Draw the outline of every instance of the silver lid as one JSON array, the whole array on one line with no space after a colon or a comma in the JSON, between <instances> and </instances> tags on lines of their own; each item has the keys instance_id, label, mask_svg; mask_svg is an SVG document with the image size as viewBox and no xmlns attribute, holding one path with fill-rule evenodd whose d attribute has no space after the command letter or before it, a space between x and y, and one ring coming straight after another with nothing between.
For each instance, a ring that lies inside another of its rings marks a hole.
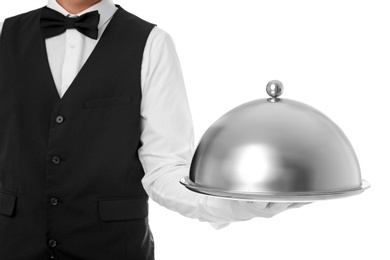
<instances>
[{"instance_id":1,"label":"silver lid","mask_svg":"<svg viewBox=\"0 0 390 260\"><path fill-rule=\"evenodd\" d=\"M283 91L283 84L278 81L270 81L266 89L271 98L255 100L236 107L221 117L205 132L198 145L191 164L190 175L180 182L192 191L226 198L273 201L311 201L350 196L360 193L370 186L368 182L362 180L358 160L351 144L341 129L325 115L313 107L297 101L279 98Z\"/></svg>"}]
</instances>

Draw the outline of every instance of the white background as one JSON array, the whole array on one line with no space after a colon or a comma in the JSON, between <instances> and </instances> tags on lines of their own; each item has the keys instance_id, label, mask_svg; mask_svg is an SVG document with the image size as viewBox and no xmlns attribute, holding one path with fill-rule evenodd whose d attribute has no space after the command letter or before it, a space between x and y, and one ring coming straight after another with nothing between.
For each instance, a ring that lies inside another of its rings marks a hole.
<instances>
[{"instance_id":1,"label":"white background","mask_svg":"<svg viewBox=\"0 0 390 260\"><path fill-rule=\"evenodd\" d=\"M212 0L185 1L181 0L117 0L117 4L146 20L154 23L171 34L175 42L180 57L193 117L197 143L204 132L214 121L229 110L245 102L266 97L265 86L272 79L283 81L285 88L284 97L301 101L315 107L327 115L343 129L358 155L363 177L371 183L372 187L361 195L349 198L315 203L299 209L292 209L270 219L259 219L233 224L219 231L214 230L211 226L167 210L151 202L150 222L156 242L156 260L208 260L265 259L269 260L294 259L306 260L351 259L355 260L366 259L385 260L390 259L389 167L389 143L390 81L389 77L390 61L390 17L386 1L335 0L321 1L297 0L250 1ZM2 1L0 3L0 19L46 5L46 0L32 0Z\"/></svg>"}]
</instances>

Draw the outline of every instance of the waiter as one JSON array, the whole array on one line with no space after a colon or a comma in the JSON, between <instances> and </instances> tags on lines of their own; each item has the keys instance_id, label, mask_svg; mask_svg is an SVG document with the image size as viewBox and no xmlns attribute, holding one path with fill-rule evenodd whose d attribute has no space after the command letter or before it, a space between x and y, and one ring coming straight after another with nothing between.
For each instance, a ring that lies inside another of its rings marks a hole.
<instances>
[{"instance_id":1,"label":"waiter","mask_svg":"<svg viewBox=\"0 0 390 260\"><path fill-rule=\"evenodd\" d=\"M209 197L188 191L177 182L180 178L187 175L194 148L192 122L180 66L172 40L168 34L154 25L135 16L109 0L49 0L47 6L5 20L0 26L0 260L83 259L100 260L117 259L154 260L154 242L148 224L148 196L160 204L183 215L209 222L216 228L221 228L234 221L246 220L255 217L270 217L288 208L301 206L303 204L238 202Z\"/></svg>"}]
</instances>

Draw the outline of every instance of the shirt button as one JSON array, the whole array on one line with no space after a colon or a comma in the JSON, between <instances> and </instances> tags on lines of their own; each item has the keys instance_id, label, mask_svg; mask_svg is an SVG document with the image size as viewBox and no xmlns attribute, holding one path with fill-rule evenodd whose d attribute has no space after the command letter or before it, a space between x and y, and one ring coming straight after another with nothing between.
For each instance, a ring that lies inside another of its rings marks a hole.
<instances>
[{"instance_id":1,"label":"shirt button","mask_svg":"<svg viewBox=\"0 0 390 260\"><path fill-rule=\"evenodd\" d=\"M53 248L56 247L57 243L58 242L53 239L50 239L48 242L49 246Z\"/></svg>"},{"instance_id":2,"label":"shirt button","mask_svg":"<svg viewBox=\"0 0 390 260\"><path fill-rule=\"evenodd\" d=\"M53 207L54 206L58 205L58 201L59 202L57 198L52 198L50 199L50 203Z\"/></svg>"},{"instance_id":3,"label":"shirt button","mask_svg":"<svg viewBox=\"0 0 390 260\"><path fill-rule=\"evenodd\" d=\"M58 164L62 161L61 160L58 156L53 156L52 158L52 162L57 165Z\"/></svg>"},{"instance_id":4,"label":"shirt button","mask_svg":"<svg viewBox=\"0 0 390 260\"><path fill-rule=\"evenodd\" d=\"M57 116L56 118L56 122L59 124L61 124L64 120L65 119L61 116Z\"/></svg>"}]
</instances>

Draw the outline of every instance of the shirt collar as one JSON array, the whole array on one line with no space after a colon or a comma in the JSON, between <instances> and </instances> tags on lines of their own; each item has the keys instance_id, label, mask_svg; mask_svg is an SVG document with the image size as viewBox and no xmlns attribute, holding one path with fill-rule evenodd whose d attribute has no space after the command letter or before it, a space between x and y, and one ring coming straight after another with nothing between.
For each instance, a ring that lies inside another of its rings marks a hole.
<instances>
[{"instance_id":1,"label":"shirt collar","mask_svg":"<svg viewBox=\"0 0 390 260\"><path fill-rule=\"evenodd\" d=\"M48 0L48 2L47 7L52 9L66 16L69 15L77 15L79 16L85 13L94 11L98 11L100 15L100 21L99 19L98 29L100 29L102 25L103 25L109 21L118 8L115 5L112 0L102 0L96 4L77 14L72 14L70 13L66 10L59 4L58 4L56 0Z\"/></svg>"}]
</instances>

